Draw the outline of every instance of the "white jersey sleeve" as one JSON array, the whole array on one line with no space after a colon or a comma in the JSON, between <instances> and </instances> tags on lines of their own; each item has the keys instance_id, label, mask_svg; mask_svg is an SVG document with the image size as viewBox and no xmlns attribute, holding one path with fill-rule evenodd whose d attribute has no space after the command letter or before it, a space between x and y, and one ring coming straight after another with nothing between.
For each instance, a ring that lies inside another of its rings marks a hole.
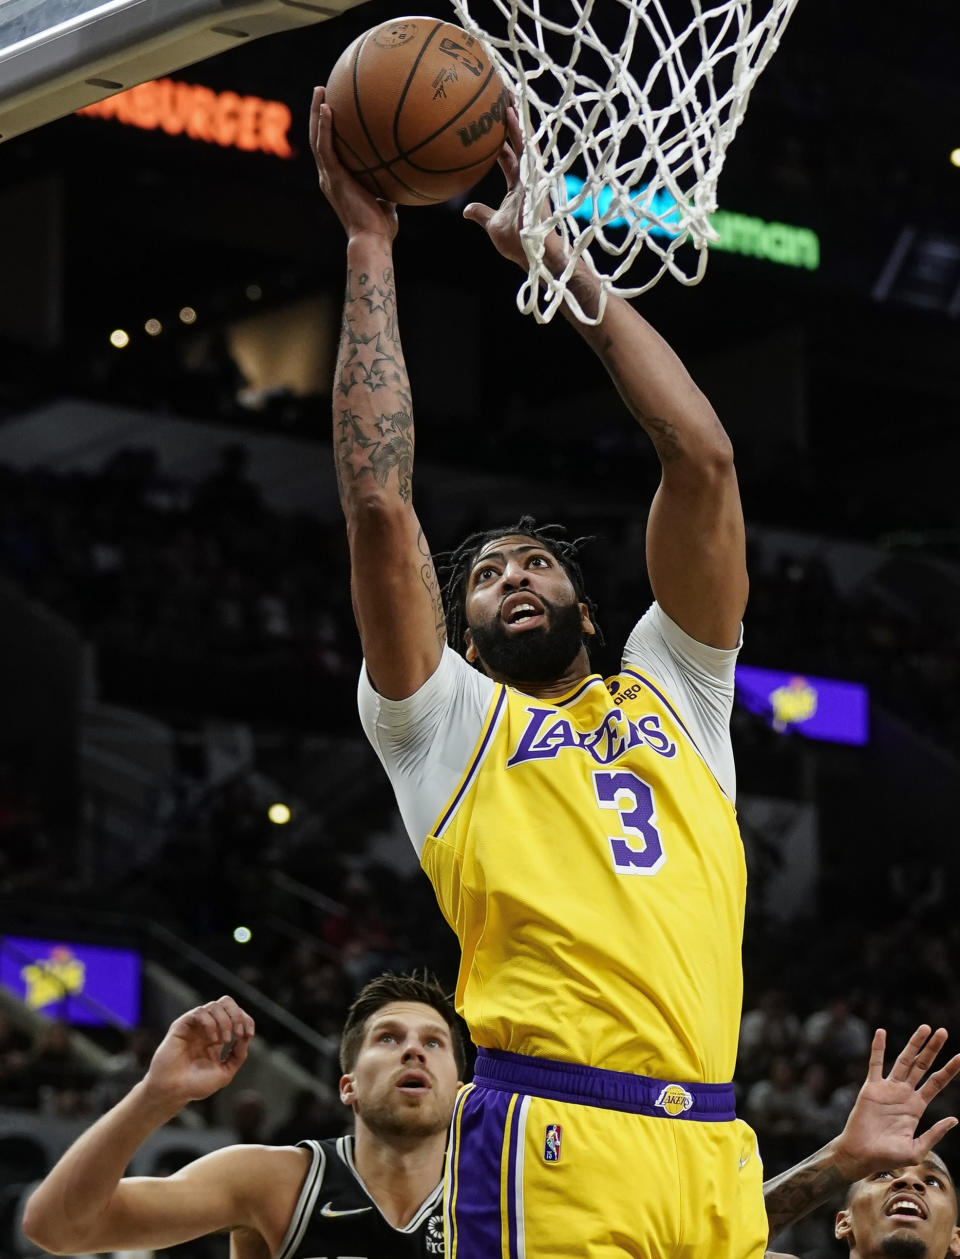
<instances>
[{"instance_id":1,"label":"white jersey sleeve","mask_svg":"<svg viewBox=\"0 0 960 1259\"><path fill-rule=\"evenodd\" d=\"M624 649L623 664L635 667L663 685L668 697L674 701L682 718L707 764L730 800L735 798L736 778L729 724L734 698L734 670L742 639L733 649L720 649L698 642L677 625L655 601L634 627Z\"/></svg>"},{"instance_id":2,"label":"white jersey sleeve","mask_svg":"<svg viewBox=\"0 0 960 1259\"><path fill-rule=\"evenodd\" d=\"M432 828L457 787L478 741L496 684L447 646L434 673L411 697L392 701L376 693L363 666L357 691L361 723L392 784L402 819L418 856Z\"/></svg>"},{"instance_id":3,"label":"white jersey sleeve","mask_svg":"<svg viewBox=\"0 0 960 1259\"><path fill-rule=\"evenodd\" d=\"M447 646L433 675L412 696L398 701L379 696L362 667L358 688L360 721L393 787L401 816L418 856L436 820L454 792L477 745L496 684ZM623 661L659 681L674 702L706 762L729 797L735 798L735 773L729 727L734 688L734 667L739 648L722 650L699 643L684 632L654 603L633 629L625 647Z\"/></svg>"}]
</instances>

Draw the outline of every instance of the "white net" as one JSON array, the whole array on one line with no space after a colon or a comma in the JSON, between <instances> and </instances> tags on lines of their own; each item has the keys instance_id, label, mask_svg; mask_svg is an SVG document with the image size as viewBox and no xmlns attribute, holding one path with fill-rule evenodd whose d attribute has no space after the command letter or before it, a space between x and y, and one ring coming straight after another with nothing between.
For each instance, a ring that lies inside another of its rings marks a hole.
<instances>
[{"instance_id":1,"label":"white net","mask_svg":"<svg viewBox=\"0 0 960 1259\"><path fill-rule=\"evenodd\" d=\"M524 141L520 173L526 190L522 234L530 271L518 294L518 307L546 323L565 299L579 319L599 322L609 292L632 298L650 288L668 271L684 284L696 284L705 272L708 242L717 239L709 220L717 208L716 189L725 153L745 113L753 84L776 49L797 0L716 0L711 4L693 0L451 0L461 25L486 43L505 81L514 90ZM601 281L600 309L593 318L583 311L567 284L580 257ZM562 274L555 277L544 263L544 241L557 230L567 242L569 262ZM589 250L609 256L602 270Z\"/></svg>"}]
</instances>

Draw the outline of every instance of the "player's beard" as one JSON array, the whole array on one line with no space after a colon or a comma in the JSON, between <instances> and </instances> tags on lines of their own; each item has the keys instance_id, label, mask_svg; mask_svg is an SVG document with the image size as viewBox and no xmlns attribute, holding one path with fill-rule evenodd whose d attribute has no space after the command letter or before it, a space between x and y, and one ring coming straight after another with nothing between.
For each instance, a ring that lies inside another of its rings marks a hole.
<instances>
[{"instance_id":1,"label":"player's beard","mask_svg":"<svg viewBox=\"0 0 960 1259\"><path fill-rule=\"evenodd\" d=\"M432 1106L424 1110L406 1110L388 1101L378 1102L374 1101L364 1105L356 1105L356 1114L371 1132L383 1138L409 1137L425 1138L448 1128L448 1119L439 1114L437 1107Z\"/></svg>"},{"instance_id":2,"label":"player's beard","mask_svg":"<svg viewBox=\"0 0 960 1259\"><path fill-rule=\"evenodd\" d=\"M880 1248L883 1254L891 1259L922 1259L928 1252L927 1243L919 1236L906 1230L902 1230L887 1236L881 1242Z\"/></svg>"},{"instance_id":3,"label":"player's beard","mask_svg":"<svg viewBox=\"0 0 960 1259\"><path fill-rule=\"evenodd\" d=\"M488 673L511 682L549 682L561 677L578 653L583 643L580 605L576 602L558 606L538 596L546 613L545 624L532 629L511 634L499 617L488 624L470 626L472 640Z\"/></svg>"}]
</instances>

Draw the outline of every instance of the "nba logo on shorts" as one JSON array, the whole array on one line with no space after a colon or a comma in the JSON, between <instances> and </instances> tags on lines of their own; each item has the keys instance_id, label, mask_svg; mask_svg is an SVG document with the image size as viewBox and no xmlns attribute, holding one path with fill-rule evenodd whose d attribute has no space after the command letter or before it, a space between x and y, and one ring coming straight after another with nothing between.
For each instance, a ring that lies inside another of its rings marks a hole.
<instances>
[{"instance_id":1,"label":"nba logo on shorts","mask_svg":"<svg viewBox=\"0 0 960 1259\"><path fill-rule=\"evenodd\" d=\"M548 1162L558 1162L561 1156L562 1126L555 1124L551 1124L546 1126L543 1158Z\"/></svg>"},{"instance_id":2,"label":"nba logo on shorts","mask_svg":"<svg viewBox=\"0 0 960 1259\"><path fill-rule=\"evenodd\" d=\"M667 1115L674 1117L690 1109L693 1103L693 1097L682 1085L673 1084L663 1087L654 1105L663 1109Z\"/></svg>"}]
</instances>

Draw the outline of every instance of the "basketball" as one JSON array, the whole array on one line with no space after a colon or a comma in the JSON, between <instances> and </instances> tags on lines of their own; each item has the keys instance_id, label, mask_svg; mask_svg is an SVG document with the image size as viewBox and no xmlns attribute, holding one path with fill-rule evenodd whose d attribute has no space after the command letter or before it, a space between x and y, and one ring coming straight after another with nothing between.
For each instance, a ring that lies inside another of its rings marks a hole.
<instances>
[{"instance_id":1,"label":"basketball","mask_svg":"<svg viewBox=\"0 0 960 1259\"><path fill-rule=\"evenodd\" d=\"M376 197L407 205L431 205L468 192L493 165L505 139L508 94L483 45L461 28L433 17L408 17L385 22L360 35L342 54L328 77L325 100L333 109L334 144L340 162Z\"/></svg>"}]
</instances>

